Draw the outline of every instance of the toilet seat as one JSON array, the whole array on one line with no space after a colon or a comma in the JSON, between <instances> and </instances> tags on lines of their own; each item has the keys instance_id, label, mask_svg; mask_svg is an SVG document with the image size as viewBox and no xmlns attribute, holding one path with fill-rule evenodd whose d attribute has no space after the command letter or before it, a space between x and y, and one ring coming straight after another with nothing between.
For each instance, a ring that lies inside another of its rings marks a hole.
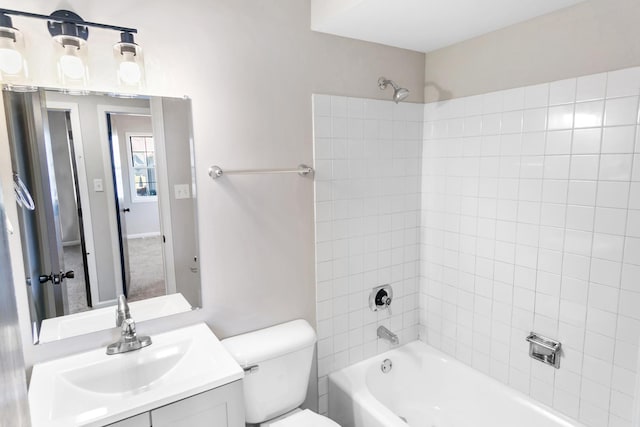
<instances>
[{"instance_id":1,"label":"toilet seat","mask_svg":"<svg viewBox=\"0 0 640 427\"><path fill-rule=\"evenodd\" d=\"M306 409L304 410L295 412L291 415L268 424L269 427L298 427L302 426L309 427L341 427L336 422L326 417L311 411L311 410Z\"/></svg>"}]
</instances>

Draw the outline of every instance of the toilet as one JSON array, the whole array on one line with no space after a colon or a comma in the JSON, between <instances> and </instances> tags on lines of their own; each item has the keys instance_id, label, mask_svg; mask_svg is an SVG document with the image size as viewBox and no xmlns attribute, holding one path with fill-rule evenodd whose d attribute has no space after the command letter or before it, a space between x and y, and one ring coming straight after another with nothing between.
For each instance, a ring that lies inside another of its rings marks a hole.
<instances>
[{"instance_id":1,"label":"toilet","mask_svg":"<svg viewBox=\"0 0 640 427\"><path fill-rule=\"evenodd\" d=\"M297 320L229 338L221 342L246 372L243 382L246 422L264 427L339 427L338 423L307 409L303 410L299 408L306 396L316 337L314 330L305 320Z\"/></svg>"}]
</instances>

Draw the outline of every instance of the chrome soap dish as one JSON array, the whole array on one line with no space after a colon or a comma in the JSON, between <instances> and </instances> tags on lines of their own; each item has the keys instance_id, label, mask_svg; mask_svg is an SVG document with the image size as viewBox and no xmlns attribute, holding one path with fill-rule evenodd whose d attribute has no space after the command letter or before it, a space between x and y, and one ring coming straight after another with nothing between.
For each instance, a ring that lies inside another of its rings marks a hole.
<instances>
[{"instance_id":1,"label":"chrome soap dish","mask_svg":"<svg viewBox=\"0 0 640 427\"><path fill-rule=\"evenodd\" d=\"M529 352L530 357L543 363L553 366L558 370L560 363L560 357L561 343L552 339L539 335L532 331L526 338L530 345Z\"/></svg>"}]
</instances>

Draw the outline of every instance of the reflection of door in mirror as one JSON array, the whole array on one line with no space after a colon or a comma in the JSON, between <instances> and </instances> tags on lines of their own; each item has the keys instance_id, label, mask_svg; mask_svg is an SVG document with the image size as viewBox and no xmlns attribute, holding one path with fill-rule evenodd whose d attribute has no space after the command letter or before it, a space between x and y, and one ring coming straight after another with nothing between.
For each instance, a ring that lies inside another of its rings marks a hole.
<instances>
[{"instance_id":1,"label":"reflection of door in mirror","mask_svg":"<svg viewBox=\"0 0 640 427\"><path fill-rule=\"evenodd\" d=\"M165 295L167 293L164 269L162 234L158 204L158 186L155 142L153 137L151 117L147 115L109 113L107 117L108 122L111 163L114 181L117 221L119 229L119 247L122 277L127 298L132 301Z\"/></svg>"},{"instance_id":2,"label":"reflection of door in mirror","mask_svg":"<svg viewBox=\"0 0 640 427\"><path fill-rule=\"evenodd\" d=\"M66 274L63 287L64 314L72 314L88 310L92 306L91 283L96 281L95 263L88 263L87 237L85 221L90 219L90 209L86 188L81 189L79 183L79 168L84 174L84 164L81 157L77 157L75 144L79 142L77 125L74 133L71 116L74 115L74 123L77 119L77 107L72 104L65 105L57 104L58 109L53 109L53 105L49 106L47 112L49 127L51 160L49 164L53 167L54 173L49 177L55 179L58 199L58 218L60 225L60 235L57 239L61 241L63 257L64 271L74 271L72 275Z\"/></svg>"},{"instance_id":3,"label":"reflection of door in mirror","mask_svg":"<svg viewBox=\"0 0 640 427\"><path fill-rule=\"evenodd\" d=\"M21 142L12 144L11 161L14 174L20 179L33 197L34 209L26 209L24 206L18 211L22 244L23 259L28 287L29 308L35 323L39 325L42 319L64 314L64 308L62 290L61 286L47 286L51 283L60 283L63 266L57 191L53 168L51 162L51 144L47 134L38 130L48 126L47 115L43 113L40 93L18 93L6 92L4 98L7 114L8 131L11 140Z\"/></svg>"}]
</instances>

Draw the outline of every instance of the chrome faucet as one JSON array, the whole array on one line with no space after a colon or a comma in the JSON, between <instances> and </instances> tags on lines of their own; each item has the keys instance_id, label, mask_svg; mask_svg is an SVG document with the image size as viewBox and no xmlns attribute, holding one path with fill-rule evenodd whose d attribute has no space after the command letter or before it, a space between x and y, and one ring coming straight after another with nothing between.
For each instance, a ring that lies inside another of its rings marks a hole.
<instances>
[{"instance_id":1,"label":"chrome faucet","mask_svg":"<svg viewBox=\"0 0 640 427\"><path fill-rule=\"evenodd\" d=\"M137 336L135 322L131 317L129 307L123 294L118 299L118 305L116 311L116 325L121 327L121 336L120 340L107 346L106 354L109 355L119 354L141 349L152 344L151 338L148 336Z\"/></svg>"},{"instance_id":2,"label":"chrome faucet","mask_svg":"<svg viewBox=\"0 0 640 427\"><path fill-rule=\"evenodd\" d=\"M399 344L399 339L397 335L385 327L383 326L379 326L377 330L377 334L378 338L381 338L387 340L392 344L395 345Z\"/></svg>"}]
</instances>

